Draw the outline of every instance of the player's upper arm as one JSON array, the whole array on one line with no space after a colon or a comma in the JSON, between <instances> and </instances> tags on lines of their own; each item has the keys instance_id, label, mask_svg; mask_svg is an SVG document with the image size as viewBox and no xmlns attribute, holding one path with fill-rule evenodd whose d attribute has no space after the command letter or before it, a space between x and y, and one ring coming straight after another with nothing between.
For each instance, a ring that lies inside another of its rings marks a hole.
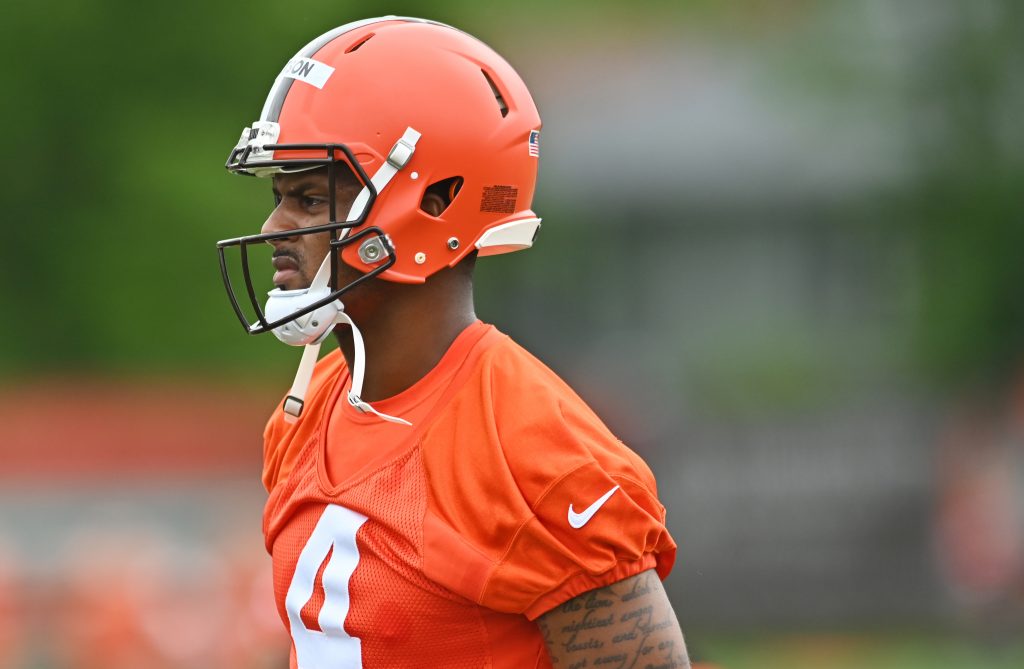
<instances>
[{"instance_id":1,"label":"player's upper arm","mask_svg":"<svg viewBox=\"0 0 1024 669\"><path fill-rule=\"evenodd\" d=\"M685 669L691 667L681 630L661 582L653 570L648 570L619 582L581 594L539 617L537 621L543 635L554 665L562 668L602 666L659 669Z\"/></svg>"}]
</instances>

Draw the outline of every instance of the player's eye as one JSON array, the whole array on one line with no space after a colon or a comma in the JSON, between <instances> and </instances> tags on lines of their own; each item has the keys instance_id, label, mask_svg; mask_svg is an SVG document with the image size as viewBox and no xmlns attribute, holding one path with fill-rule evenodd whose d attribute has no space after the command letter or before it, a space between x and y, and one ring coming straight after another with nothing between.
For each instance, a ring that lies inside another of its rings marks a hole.
<instances>
[{"instance_id":1,"label":"player's eye","mask_svg":"<svg viewBox=\"0 0 1024 669\"><path fill-rule=\"evenodd\" d=\"M326 203L325 199L309 196L303 195L300 200L303 207L307 209L312 209Z\"/></svg>"}]
</instances>

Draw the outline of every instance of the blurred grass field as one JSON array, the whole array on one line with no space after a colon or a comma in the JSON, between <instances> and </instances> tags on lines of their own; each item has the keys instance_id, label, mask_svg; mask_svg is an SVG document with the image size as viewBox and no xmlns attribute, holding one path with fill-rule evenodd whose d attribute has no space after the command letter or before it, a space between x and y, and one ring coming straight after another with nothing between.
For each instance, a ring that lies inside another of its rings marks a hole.
<instances>
[{"instance_id":1,"label":"blurred grass field","mask_svg":"<svg viewBox=\"0 0 1024 669\"><path fill-rule=\"evenodd\" d=\"M917 632L904 634L893 633L809 635L805 634L724 636L690 637L698 658L711 663L721 669L998 669L1018 669L1024 666L1024 634L1014 640L988 644L964 637Z\"/></svg>"}]
</instances>

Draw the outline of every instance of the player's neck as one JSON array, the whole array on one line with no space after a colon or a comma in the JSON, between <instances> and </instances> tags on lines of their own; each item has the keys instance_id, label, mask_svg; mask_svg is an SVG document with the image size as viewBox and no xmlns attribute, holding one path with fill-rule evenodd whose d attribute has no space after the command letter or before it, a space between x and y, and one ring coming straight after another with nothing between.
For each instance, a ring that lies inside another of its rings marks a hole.
<instances>
[{"instance_id":1,"label":"player's neck","mask_svg":"<svg viewBox=\"0 0 1024 669\"><path fill-rule=\"evenodd\" d=\"M436 296L444 299L431 299L432 294L416 294L415 289L409 299L391 300L358 319L352 316L363 337L366 354L365 376L361 396L364 401L373 402L391 397L409 388L436 366L457 336L477 319L473 308L472 285L468 283L454 291L442 291ZM351 330L345 325L335 330L335 337L350 369L354 363L354 351Z\"/></svg>"}]
</instances>

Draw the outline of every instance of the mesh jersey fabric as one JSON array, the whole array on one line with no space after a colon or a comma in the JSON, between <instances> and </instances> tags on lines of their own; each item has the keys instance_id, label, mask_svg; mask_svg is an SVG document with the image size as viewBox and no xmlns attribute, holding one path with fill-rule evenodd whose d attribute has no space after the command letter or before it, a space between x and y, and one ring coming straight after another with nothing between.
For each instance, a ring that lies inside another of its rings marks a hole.
<instances>
[{"instance_id":1,"label":"mesh jersey fabric","mask_svg":"<svg viewBox=\"0 0 1024 669\"><path fill-rule=\"evenodd\" d=\"M264 515L264 535L273 561L275 596L283 621L290 626L286 600L302 552L327 506L336 505L366 516L355 535L358 557L347 584L348 606L343 633L359 639L362 667L423 666L426 657L431 667L551 667L535 618L574 596L653 568L665 579L673 564L677 547L665 527L665 508L658 502L654 477L644 462L614 437L578 396L549 369L497 329L478 321L462 332L432 371L404 393L374 404L377 410L411 420L413 427L387 423L338 401L350 382L343 358L337 350L318 362L307 396L304 419L288 424L279 406L265 431L264 484L270 493ZM302 605L301 626L319 631L318 613L324 605L323 574L329 555L320 566L311 597ZM568 523L570 503L579 514L611 490L615 490L581 528ZM292 666L298 667L293 643Z\"/></svg>"}]
</instances>

